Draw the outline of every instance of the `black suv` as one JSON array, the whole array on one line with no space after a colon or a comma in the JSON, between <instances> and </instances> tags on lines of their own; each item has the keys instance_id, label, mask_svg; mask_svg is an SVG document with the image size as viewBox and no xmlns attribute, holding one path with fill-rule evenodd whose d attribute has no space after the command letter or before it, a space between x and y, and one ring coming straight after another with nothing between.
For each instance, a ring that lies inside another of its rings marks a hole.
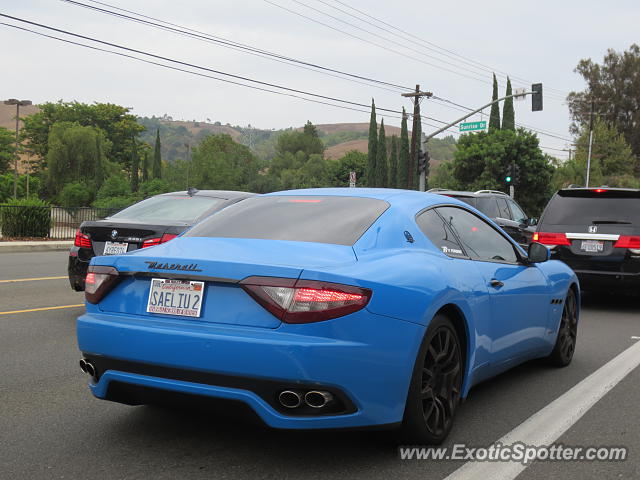
<instances>
[{"instance_id":1,"label":"black suv","mask_svg":"<svg viewBox=\"0 0 640 480\"><path fill-rule=\"evenodd\" d=\"M453 197L463 201L467 203L483 213L500 226L517 242L525 248L530 244L537 224L537 219L528 217L520 206L509 196L503 192L491 190L481 190L474 192L458 191L435 188L427 192Z\"/></svg>"},{"instance_id":2,"label":"black suv","mask_svg":"<svg viewBox=\"0 0 640 480\"><path fill-rule=\"evenodd\" d=\"M561 260L574 269L580 280L581 288L585 290L636 291L640 290L640 190L602 187L597 188L569 188L558 191L549 202L540 220L533 240L551 247L552 258Z\"/></svg>"}]
</instances>

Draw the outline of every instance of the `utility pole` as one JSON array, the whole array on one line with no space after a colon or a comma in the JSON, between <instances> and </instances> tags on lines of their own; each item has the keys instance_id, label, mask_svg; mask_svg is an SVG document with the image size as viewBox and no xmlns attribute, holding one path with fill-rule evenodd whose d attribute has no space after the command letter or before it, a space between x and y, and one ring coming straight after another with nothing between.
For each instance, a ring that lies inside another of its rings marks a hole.
<instances>
[{"instance_id":1,"label":"utility pole","mask_svg":"<svg viewBox=\"0 0 640 480\"><path fill-rule=\"evenodd\" d=\"M417 146L418 142L417 134L419 118L420 118L420 97L432 97L432 92L420 92L420 85L416 84L415 92L400 94L404 97L410 97L414 98L414 105L411 142L410 153L407 168L407 189L413 189L413 181L414 171L416 170L418 150Z\"/></svg>"},{"instance_id":2,"label":"utility pole","mask_svg":"<svg viewBox=\"0 0 640 480\"><path fill-rule=\"evenodd\" d=\"M16 122L15 145L14 170L14 190L13 195L14 199L17 198L18 169L19 149L20 142L19 137L20 106L28 106L33 103L29 100L8 99L4 101L4 104L9 105L16 105Z\"/></svg>"},{"instance_id":3,"label":"utility pole","mask_svg":"<svg viewBox=\"0 0 640 480\"><path fill-rule=\"evenodd\" d=\"M591 105L589 125L589 143L588 148L587 169L586 174L585 187L589 187L590 173L590 168L592 152L593 136L593 131L594 109L594 101L592 95Z\"/></svg>"}]
</instances>

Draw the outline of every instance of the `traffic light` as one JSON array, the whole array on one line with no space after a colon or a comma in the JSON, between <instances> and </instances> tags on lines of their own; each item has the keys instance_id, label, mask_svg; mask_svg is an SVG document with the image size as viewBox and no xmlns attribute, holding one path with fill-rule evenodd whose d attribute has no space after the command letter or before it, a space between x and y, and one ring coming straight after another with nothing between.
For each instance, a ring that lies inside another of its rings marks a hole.
<instances>
[{"instance_id":1,"label":"traffic light","mask_svg":"<svg viewBox=\"0 0 640 480\"><path fill-rule=\"evenodd\" d=\"M418 170L419 174L426 173L429 160L429 153L421 150L418 153Z\"/></svg>"},{"instance_id":2,"label":"traffic light","mask_svg":"<svg viewBox=\"0 0 640 480\"><path fill-rule=\"evenodd\" d=\"M513 184L513 182L514 178L513 165L509 165L506 169L504 175L504 180L505 184L509 186Z\"/></svg>"},{"instance_id":3,"label":"traffic light","mask_svg":"<svg viewBox=\"0 0 640 480\"><path fill-rule=\"evenodd\" d=\"M541 82L536 84L532 84L532 111L543 111L542 84Z\"/></svg>"}]
</instances>

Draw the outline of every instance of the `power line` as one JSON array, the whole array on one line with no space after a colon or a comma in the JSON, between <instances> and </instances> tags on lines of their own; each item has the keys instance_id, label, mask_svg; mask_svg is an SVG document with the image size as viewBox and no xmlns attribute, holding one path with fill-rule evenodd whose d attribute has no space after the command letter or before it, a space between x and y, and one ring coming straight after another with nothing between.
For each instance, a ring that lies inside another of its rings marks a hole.
<instances>
[{"instance_id":1,"label":"power line","mask_svg":"<svg viewBox=\"0 0 640 480\"><path fill-rule=\"evenodd\" d=\"M428 46L431 50L444 56L452 59L459 58L459 62L472 66L477 65L477 67L489 72L497 72L505 76L509 75L505 72L464 56L426 40L369 14L350 5L340 0L333 0L334 2L344 6L364 16L391 28ZM391 30L378 26L361 18L330 5L323 0L315 0L319 2L341 11L344 13L392 34ZM569 93L563 90L547 87L550 90L557 91L561 96L565 96ZM531 81L517 76L511 76L512 79L528 83L532 83ZM437 52L437 50L441 50L446 53Z\"/></svg>"},{"instance_id":2,"label":"power line","mask_svg":"<svg viewBox=\"0 0 640 480\"><path fill-rule=\"evenodd\" d=\"M369 82L387 90L394 91L383 87L392 87L402 91L411 90L410 88L392 83L327 67L313 63L297 59L237 42L218 36L192 29L153 17L95 0L88 1L117 10L135 15L139 18L87 4L73 0L60 0L66 3L130 21L167 31L199 40L217 44L223 47L239 51L293 66L340 78L358 83ZM351 78L344 78L334 74L342 75Z\"/></svg>"},{"instance_id":3,"label":"power line","mask_svg":"<svg viewBox=\"0 0 640 480\"><path fill-rule=\"evenodd\" d=\"M233 80L226 79L199 72L195 72L185 68L177 67L127 54L94 46L47 34L23 27L2 22L0 24L9 27L24 31L48 38L94 50L109 53L161 67L190 74L261 91L295 98L311 102L368 114L371 111L328 102L341 102L356 106L369 108L369 105L302 91L239 76L195 65L142 51L129 48L81 35L0 13L0 16L72 36L122 49L126 51L148 56L165 61L177 63L190 68L200 69L276 88L284 89L286 93ZM380 107L376 107L379 110L399 114L403 112ZM329 101L325 101L303 97L297 93L318 97ZM401 119L401 117L382 113L382 117ZM429 126L436 127L435 125L425 122ZM434 118L434 121L443 122Z\"/></svg>"}]
</instances>

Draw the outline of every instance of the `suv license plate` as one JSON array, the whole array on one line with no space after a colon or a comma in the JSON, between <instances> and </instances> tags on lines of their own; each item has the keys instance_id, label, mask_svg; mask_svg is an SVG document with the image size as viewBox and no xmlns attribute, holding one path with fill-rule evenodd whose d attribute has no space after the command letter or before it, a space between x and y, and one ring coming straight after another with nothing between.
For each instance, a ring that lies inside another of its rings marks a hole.
<instances>
[{"instance_id":1,"label":"suv license plate","mask_svg":"<svg viewBox=\"0 0 640 480\"><path fill-rule=\"evenodd\" d=\"M604 242L602 241L590 240L586 240L581 242L581 250L587 252L593 253L602 252L604 248Z\"/></svg>"},{"instance_id":2,"label":"suv license plate","mask_svg":"<svg viewBox=\"0 0 640 480\"><path fill-rule=\"evenodd\" d=\"M106 241L103 255L116 255L126 253L128 249L128 243L123 243Z\"/></svg>"},{"instance_id":3,"label":"suv license plate","mask_svg":"<svg viewBox=\"0 0 640 480\"><path fill-rule=\"evenodd\" d=\"M153 278L151 281L151 287L149 293L147 308L146 312L191 317L200 317L204 287L204 282L200 281L177 280L171 279Z\"/></svg>"}]
</instances>

